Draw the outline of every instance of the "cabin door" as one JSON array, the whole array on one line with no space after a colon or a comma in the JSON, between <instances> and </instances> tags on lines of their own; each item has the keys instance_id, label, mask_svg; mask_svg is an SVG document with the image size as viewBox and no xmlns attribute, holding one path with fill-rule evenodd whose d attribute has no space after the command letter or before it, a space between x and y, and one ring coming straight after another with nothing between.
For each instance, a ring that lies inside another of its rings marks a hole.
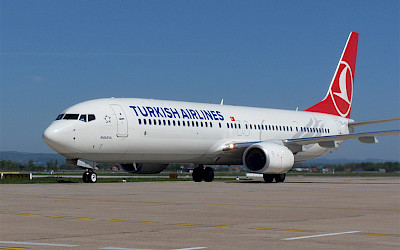
<instances>
[{"instance_id":1,"label":"cabin door","mask_svg":"<svg viewBox=\"0 0 400 250\"><path fill-rule=\"evenodd\" d=\"M124 111L120 105L114 104L109 105L111 106L112 110L113 110L117 120L117 136L120 137L127 137L128 135L128 123L126 115Z\"/></svg>"}]
</instances>

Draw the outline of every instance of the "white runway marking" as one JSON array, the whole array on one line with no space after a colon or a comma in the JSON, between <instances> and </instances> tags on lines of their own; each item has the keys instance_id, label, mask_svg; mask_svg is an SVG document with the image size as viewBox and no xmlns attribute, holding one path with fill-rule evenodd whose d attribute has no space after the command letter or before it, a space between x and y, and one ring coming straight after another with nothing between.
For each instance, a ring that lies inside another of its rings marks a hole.
<instances>
[{"instance_id":1,"label":"white runway marking","mask_svg":"<svg viewBox=\"0 0 400 250\"><path fill-rule=\"evenodd\" d=\"M118 250L151 250L149 249L142 249L130 248L126 248L110 247L106 247L102 248L99 249L103 249ZM186 248L174 249L177 250L191 250L204 249L208 247L193 247L191 248Z\"/></svg>"},{"instance_id":2,"label":"white runway marking","mask_svg":"<svg viewBox=\"0 0 400 250\"><path fill-rule=\"evenodd\" d=\"M67 247L76 247L80 245L74 245L60 244L44 243L28 242L10 241L0 241L0 243L5 244L12 244L29 245L35 245L46 246L50 246Z\"/></svg>"},{"instance_id":3,"label":"white runway marking","mask_svg":"<svg viewBox=\"0 0 400 250\"><path fill-rule=\"evenodd\" d=\"M152 250L150 249L142 249L130 248L126 248L112 247L103 247L105 248L99 248L102 249L119 250Z\"/></svg>"},{"instance_id":4,"label":"white runway marking","mask_svg":"<svg viewBox=\"0 0 400 250\"><path fill-rule=\"evenodd\" d=\"M208 247L191 247L193 248L188 248L174 249L177 250L189 250L204 249Z\"/></svg>"},{"instance_id":5,"label":"white runway marking","mask_svg":"<svg viewBox=\"0 0 400 250\"><path fill-rule=\"evenodd\" d=\"M361 231L350 231L348 232L333 233L325 234L316 235L304 236L301 237L287 238L281 240L292 240L301 239L310 238L321 237L328 236L339 235L346 234L357 233Z\"/></svg>"}]
</instances>

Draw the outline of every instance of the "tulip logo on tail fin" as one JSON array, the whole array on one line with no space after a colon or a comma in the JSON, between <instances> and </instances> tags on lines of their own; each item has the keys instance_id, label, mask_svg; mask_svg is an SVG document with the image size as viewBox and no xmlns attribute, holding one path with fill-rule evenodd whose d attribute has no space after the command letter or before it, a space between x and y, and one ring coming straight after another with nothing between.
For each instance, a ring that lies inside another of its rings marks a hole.
<instances>
[{"instance_id":1,"label":"tulip logo on tail fin","mask_svg":"<svg viewBox=\"0 0 400 250\"><path fill-rule=\"evenodd\" d=\"M343 68L338 79L335 79L331 89L330 90L330 94L334 105L336 110L340 116L345 117L350 113L353 93L353 75L350 67L348 63L341 61L340 64L339 69Z\"/></svg>"}]
</instances>

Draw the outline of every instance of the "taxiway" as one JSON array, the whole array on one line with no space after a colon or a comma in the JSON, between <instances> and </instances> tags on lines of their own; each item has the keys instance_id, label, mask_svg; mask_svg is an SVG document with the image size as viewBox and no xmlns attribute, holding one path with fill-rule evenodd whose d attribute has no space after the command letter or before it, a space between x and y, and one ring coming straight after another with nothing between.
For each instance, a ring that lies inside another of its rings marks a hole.
<instances>
[{"instance_id":1,"label":"taxiway","mask_svg":"<svg viewBox=\"0 0 400 250\"><path fill-rule=\"evenodd\" d=\"M275 248L318 249L322 248L371 249L400 249L400 179L396 177L347 178L343 177L288 177L285 183L270 183L239 181L205 183L183 182L138 182L134 183L50 184L1 185L0 200L0 248L13 249L62 249L66 248L87 249L258 249Z\"/></svg>"}]
</instances>

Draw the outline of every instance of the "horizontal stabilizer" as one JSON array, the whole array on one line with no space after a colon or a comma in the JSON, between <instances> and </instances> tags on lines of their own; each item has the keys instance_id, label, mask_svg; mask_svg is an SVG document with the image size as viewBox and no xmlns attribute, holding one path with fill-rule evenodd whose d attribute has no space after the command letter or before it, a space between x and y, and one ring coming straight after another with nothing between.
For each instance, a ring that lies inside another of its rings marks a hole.
<instances>
[{"instance_id":1,"label":"horizontal stabilizer","mask_svg":"<svg viewBox=\"0 0 400 250\"><path fill-rule=\"evenodd\" d=\"M357 122L349 123L349 127L354 127L368 125L382 123L394 121L400 120L400 118L392 118L388 119L376 120L371 121Z\"/></svg>"}]
</instances>

